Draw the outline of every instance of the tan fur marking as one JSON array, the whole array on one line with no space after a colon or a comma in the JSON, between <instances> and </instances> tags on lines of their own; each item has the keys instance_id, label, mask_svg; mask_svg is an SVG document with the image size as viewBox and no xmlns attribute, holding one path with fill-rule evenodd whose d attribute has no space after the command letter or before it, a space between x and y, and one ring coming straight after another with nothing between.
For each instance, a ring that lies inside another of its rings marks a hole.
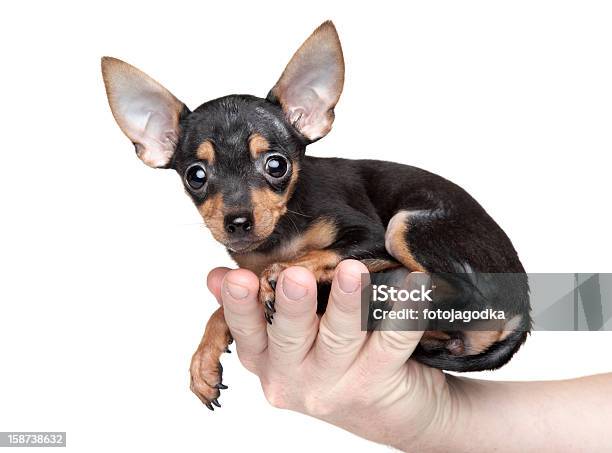
<instances>
[{"instance_id":1,"label":"tan fur marking","mask_svg":"<svg viewBox=\"0 0 612 453\"><path fill-rule=\"evenodd\" d=\"M412 253L406 239L406 234L408 230L408 222L410 214L408 211L400 211L392 217L387 227L385 238L385 246L388 252L405 266L410 272L426 272L426 270L421 264L417 262Z\"/></svg>"},{"instance_id":2,"label":"tan fur marking","mask_svg":"<svg viewBox=\"0 0 612 453\"><path fill-rule=\"evenodd\" d=\"M425 331L422 338L441 340L448 340L451 338L450 335L444 332L440 331Z\"/></svg>"},{"instance_id":3,"label":"tan fur marking","mask_svg":"<svg viewBox=\"0 0 612 453\"><path fill-rule=\"evenodd\" d=\"M501 331L465 331L464 334L465 338L464 342L465 342L466 355L474 355L485 351L492 345L500 340L501 335Z\"/></svg>"},{"instance_id":4,"label":"tan fur marking","mask_svg":"<svg viewBox=\"0 0 612 453\"><path fill-rule=\"evenodd\" d=\"M458 355L475 355L486 351L494 344L504 340L519 327L522 319L522 315L516 315L505 323L502 330L470 331L463 331L464 340L456 339L451 339L451 336L442 331L429 331L425 332L420 343L426 348L436 348L445 347L452 353Z\"/></svg>"},{"instance_id":5,"label":"tan fur marking","mask_svg":"<svg viewBox=\"0 0 612 453\"><path fill-rule=\"evenodd\" d=\"M469 355L477 354L485 351L492 345L505 339L521 325L522 315L517 315L507 321L501 330L489 331L465 331L466 354Z\"/></svg>"},{"instance_id":6,"label":"tan fur marking","mask_svg":"<svg viewBox=\"0 0 612 453\"><path fill-rule=\"evenodd\" d=\"M208 227L216 240L222 243L227 242L227 235L224 228L224 204L221 193L209 197L197 208L203 218L207 227Z\"/></svg>"},{"instance_id":7,"label":"tan fur marking","mask_svg":"<svg viewBox=\"0 0 612 453\"><path fill-rule=\"evenodd\" d=\"M252 189L251 193L251 197L253 205L253 214L255 226L255 234L257 237L264 238L270 235L274 229L279 218L286 213L286 199L283 195L278 194L267 188L261 189Z\"/></svg>"},{"instance_id":8,"label":"tan fur marking","mask_svg":"<svg viewBox=\"0 0 612 453\"><path fill-rule=\"evenodd\" d=\"M521 323L522 319L522 315L519 314L508 320L504 326L498 341L502 341L508 337L511 333L517 330Z\"/></svg>"},{"instance_id":9,"label":"tan fur marking","mask_svg":"<svg viewBox=\"0 0 612 453\"><path fill-rule=\"evenodd\" d=\"M211 142L206 140L200 144L196 152L196 155L198 159L208 162L209 164L213 164L215 160L215 155L214 148Z\"/></svg>"},{"instance_id":10,"label":"tan fur marking","mask_svg":"<svg viewBox=\"0 0 612 453\"><path fill-rule=\"evenodd\" d=\"M301 266L310 270L315 276L317 282L328 282L332 280L334 273L336 267L341 260L341 257L335 251L327 250L313 250L294 262L286 263L292 266Z\"/></svg>"},{"instance_id":11,"label":"tan fur marking","mask_svg":"<svg viewBox=\"0 0 612 453\"><path fill-rule=\"evenodd\" d=\"M397 268L402 266L402 264L396 261L389 260L383 259L364 259L360 261L367 267L367 268L370 273L380 272L385 270Z\"/></svg>"},{"instance_id":12,"label":"tan fur marking","mask_svg":"<svg viewBox=\"0 0 612 453\"><path fill-rule=\"evenodd\" d=\"M331 282L335 272L335 268L341 260L340 255L334 251L328 250L312 250L294 261L279 263L275 263L265 268L260 275L260 284L259 297L260 303L264 304L269 300L273 299L275 291L270 284L270 280L277 281L281 272L291 266L300 266L305 268L313 273L317 282Z\"/></svg>"},{"instance_id":13,"label":"tan fur marking","mask_svg":"<svg viewBox=\"0 0 612 453\"><path fill-rule=\"evenodd\" d=\"M284 193L280 194L276 193L268 188L252 189L251 194L251 198L253 206L253 215L255 226L254 232L256 237L260 239L266 239L273 231L279 218L287 212L287 203L293 193L298 178L299 170L298 165L294 163L290 181L287 188Z\"/></svg>"},{"instance_id":14,"label":"tan fur marking","mask_svg":"<svg viewBox=\"0 0 612 453\"><path fill-rule=\"evenodd\" d=\"M294 262L302 256L311 251L324 249L333 243L336 237L337 231L335 224L331 221L326 219L321 219L314 223L302 234L282 244L281 246L270 253L261 253L257 252L234 254L233 258L241 268L249 269L259 275L266 268L275 263L286 262Z\"/></svg>"},{"instance_id":15,"label":"tan fur marking","mask_svg":"<svg viewBox=\"0 0 612 453\"><path fill-rule=\"evenodd\" d=\"M261 153L268 151L270 147L268 141L261 135L255 132L249 139L249 147L250 153L253 159L257 159Z\"/></svg>"}]
</instances>

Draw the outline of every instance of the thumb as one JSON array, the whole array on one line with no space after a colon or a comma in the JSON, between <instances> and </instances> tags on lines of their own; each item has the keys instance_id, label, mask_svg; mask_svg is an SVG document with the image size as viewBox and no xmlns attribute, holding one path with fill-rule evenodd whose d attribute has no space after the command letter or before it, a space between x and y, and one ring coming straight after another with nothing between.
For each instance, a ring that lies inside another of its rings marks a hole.
<instances>
[{"instance_id":1,"label":"thumb","mask_svg":"<svg viewBox=\"0 0 612 453\"><path fill-rule=\"evenodd\" d=\"M404 366L418 344L423 334L424 320L418 319L414 320L395 318L385 318L377 330L373 332L365 348L364 355L372 361L370 365L376 372L384 375L397 370ZM430 287L430 278L426 273L412 272L401 283L400 288L409 291ZM394 301L391 311L398 313L404 310L417 306L413 301Z\"/></svg>"},{"instance_id":2,"label":"thumb","mask_svg":"<svg viewBox=\"0 0 612 453\"><path fill-rule=\"evenodd\" d=\"M214 296L219 304L222 304L221 293L222 283L223 279L227 273L231 269L223 267L218 267L210 271L207 277L207 286L209 290Z\"/></svg>"}]
</instances>

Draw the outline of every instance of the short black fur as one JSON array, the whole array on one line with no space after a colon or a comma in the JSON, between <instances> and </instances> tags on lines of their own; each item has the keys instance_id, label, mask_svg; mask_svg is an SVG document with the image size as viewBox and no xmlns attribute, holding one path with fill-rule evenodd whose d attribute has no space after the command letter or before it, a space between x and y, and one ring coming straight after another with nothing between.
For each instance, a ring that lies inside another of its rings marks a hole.
<instances>
[{"instance_id":1,"label":"short black fur","mask_svg":"<svg viewBox=\"0 0 612 453\"><path fill-rule=\"evenodd\" d=\"M282 154L299 166L299 178L287 206L287 213L281 217L273 231L257 248L256 252L269 253L297 235L303 234L313 223L322 218L331 220L337 228L337 239L329 248L345 259L367 260L371 259L394 260L385 247L385 231L390 220L400 209L416 212L411 218L406 239L417 261L429 272L517 273L524 276L511 288L492 288L504 294L495 294L488 300L491 304L504 307L513 306L516 312L526 314L519 329L505 340L477 356L455 357L444 350L430 351L418 347L414 357L430 366L459 371L496 368L507 362L523 341L530 327L528 287L524 269L510 240L499 226L471 196L457 185L437 175L415 167L378 160L352 160L337 158L318 158L305 155L306 140L286 121L281 107L272 100L243 95L232 95L205 103L192 113L184 113L181 120L182 135L170 166L182 175L186 168L196 160L196 149L205 139L214 143L217 157L205 192L200 194L189 193L196 204L202 203L208 196L222 192L227 203L241 204L235 197L245 195L247 187L260 187L267 182L255 175L252 159L248 151L248 138L255 133L264 136L274 151ZM324 311L329 288L327 282L320 286L320 311ZM280 186L270 185L269 189L278 192L286 190L286 185ZM461 305L467 307L471 302L466 300Z\"/></svg>"}]
</instances>

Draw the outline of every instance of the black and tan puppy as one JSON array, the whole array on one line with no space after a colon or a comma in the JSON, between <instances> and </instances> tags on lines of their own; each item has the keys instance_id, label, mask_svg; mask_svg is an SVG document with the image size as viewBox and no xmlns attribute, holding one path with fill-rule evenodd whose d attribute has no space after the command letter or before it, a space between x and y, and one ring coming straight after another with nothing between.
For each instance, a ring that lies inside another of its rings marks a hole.
<instances>
[{"instance_id":1,"label":"black and tan puppy","mask_svg":"<svg viewBox=\"0 0 612 453\"><path fill-rule=\"evenodd\" d=\"M505 233L472 197L453 183L419 168L382 161L306 157L305 146L325 136L332 127L335 106L343 89L344 65L340 42L332 22L324 22L299 48L265 99L248 95L232 95L210 101L192 111L154 80L137 69L117 59L104 57L101 66L111 110L121 129L135 145L137 156L150 167L176 170L213 236L224 245L237 264L260 275L260 296L267 322L272 322L274 311L274 284L281 270L297 264L312 270L322 288L329 284L339 261L350 258L362 261L373 272L404 266L411 271L438 272L525 273L517 254ZM414 357L424 363L442 369L461 371L495 368L507 362L523 342L530 324L528 313L529 300L526 277L510 287L489 287L485 304L510 310L509 323L502 330L463 332L459 335L439 331L426 333ZM221 307L211 318L191 365L192 389L209 408L218 403L221 380L220 356L232 340ZM319 301L320 312L326 308L323 300Z\"/></svg>"}]
</instances>

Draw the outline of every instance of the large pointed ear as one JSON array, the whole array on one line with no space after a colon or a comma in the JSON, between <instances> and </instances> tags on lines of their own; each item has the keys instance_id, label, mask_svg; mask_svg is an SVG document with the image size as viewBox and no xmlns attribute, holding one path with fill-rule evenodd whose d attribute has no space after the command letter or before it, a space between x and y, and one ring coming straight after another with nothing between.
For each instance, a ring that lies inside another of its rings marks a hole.
<instances>
[{"instance_id":1,"label":"large pointed ear","mask_svg":"<svg viewBox=\"0 0 612 453\"><path fill-rule=\"evenodd\" d=\"M344 80L344 61L341 45L335 27L331 21L326 21L315 30L294 55L276 84L269 93L268 99L281 105L288 119L298 130L305 137L310 141L314 141L324 136L330 131L334 118L334 108L342 92Z\"/></svg>"},{"instance_id":2,"label":"large pointed ear","mask_svg":"<svg viewBox=\"0 0 612 453\"><path fill-rule=\"evenodd\" d=\"M108 99L114 118L123 132L135 145L137 155L145 164L156 168L165 167L170 161L178 141L179 133L179 118L185 106L167 90L154 80L138 69L118 59L103 56L101 64L103 77Z\"/></svg>"}]
</instances>

